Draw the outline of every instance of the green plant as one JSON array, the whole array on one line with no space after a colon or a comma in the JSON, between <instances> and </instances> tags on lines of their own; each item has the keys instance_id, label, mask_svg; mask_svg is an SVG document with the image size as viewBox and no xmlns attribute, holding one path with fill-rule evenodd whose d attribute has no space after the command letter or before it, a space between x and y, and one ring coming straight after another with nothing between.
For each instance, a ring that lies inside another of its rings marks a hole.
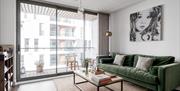
<instances>
[{"instance_id":1,"label":"green plant","mask_svg":"<svg viewBox=\"0 0 180 91\"><path fill-rule=\"evenodd\" d=\"M84 66L87 67L89 66L89 62L92 60L89 58L85 58L84 63L85 63Z\"/></svg>"}]
</instances>

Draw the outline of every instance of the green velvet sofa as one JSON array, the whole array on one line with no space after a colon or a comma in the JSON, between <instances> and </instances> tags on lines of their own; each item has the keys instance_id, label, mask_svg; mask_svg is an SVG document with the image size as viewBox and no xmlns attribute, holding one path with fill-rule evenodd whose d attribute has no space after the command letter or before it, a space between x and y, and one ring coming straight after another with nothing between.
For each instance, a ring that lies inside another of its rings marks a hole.
<instances>
[{"instance_id":1,"label":"green velvet sofa","mask_svg":"<svg viewBox=\"0 0 180 91\"><path fill-rule=\"evenodd\" d=\"M116 54L115 54L111 56L97 56L98 67L106 71L117 75L124 78L126 82L127 81L138 85L150 89L148 90L159 91L171 91L177 87L178 86L180 86L180 63L175 63L175 58L171 56L158 56L142 55L138 54L126 55L124 61L123 66L115 65L113 63L114 59ZM138 58L138 56L149 57L153 58L153 62L152 66L147 70L149 71L145 71L135 68Z\"/></svg>"}]
</instances>

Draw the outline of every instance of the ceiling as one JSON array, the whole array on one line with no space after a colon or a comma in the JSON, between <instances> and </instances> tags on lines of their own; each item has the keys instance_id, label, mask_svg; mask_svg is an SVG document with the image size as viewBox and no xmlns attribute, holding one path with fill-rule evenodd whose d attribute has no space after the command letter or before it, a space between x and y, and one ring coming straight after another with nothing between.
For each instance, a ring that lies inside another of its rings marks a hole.
<instances>
[{"instance_id":1,"label":"ceiling","mask_svg":"<svg viewBox=\"0 0 180 91\"><path fill-rule=\"evenodd\" d=\"M21 3L21 12L26 13L37 15L45 15L52 16L56 16L56 9L42 6L35 5L23 3ZM58 9L57 13L58 17L61 17L71 19L82 19L83 17L82 13L73 12L65 10L62 10ZM97 16L95 15L89 14L85 14L86 20L87 20L91 21L96 20Z\"/></svg>"},{"instance_id":2,"label":"ceiling","mask_svg":"<svg viewBox=\"0 0 180 91\"><path fill-rule=\"evenodd\" d=\"M98 12L111 13L115 11L119 10L126 7L130 6L134 4L136 4L140 2L144 1L146 0L82 0L81 3L82 1L82 7L86 9ZM79 7L79 3L80 1L78 0L43 0L41 1L46 1L56 3L65 5L75 7Z\"/></svg>"}]
</instances>

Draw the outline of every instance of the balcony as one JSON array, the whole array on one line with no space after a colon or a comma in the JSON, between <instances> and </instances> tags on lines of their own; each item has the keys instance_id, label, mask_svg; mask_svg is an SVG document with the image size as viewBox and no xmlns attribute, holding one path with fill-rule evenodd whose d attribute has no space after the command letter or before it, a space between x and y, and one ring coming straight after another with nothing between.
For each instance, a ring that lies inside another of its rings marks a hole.
<instances>
[{"instance_id":1,"label":"balcony","mask_svg":"<svg viewBox=\"0 0 180 91\"><path fill-rule=\"evenodd\" d=\"M23 78L34 77L38 76L47 75L56 74L56 64L57 66L57 73L63 73L68 72L73 70L75 69L70 67L72 66L68 65L67 64L67 56L72 55L76 56L75 57L75 59L78 63L78 67L77 65L76 69L81 68L82 68L83 60L83 48L81 47L82 48L75 47L70 49L75 51L69 52L66 49L65 51L61 49L57 51L57 57L56 54L52 51L48 52L47 49L39 49L38 51L30 53L32 49L29 49L29 53L30 54L26 53L26 57L24 57L20 58L25 60L21 60L21 72L20 77ZM89 53L86 53L87 58L92 58L94 61L96 57L96 52L94 48L93 47L89 47L85 50ZM39 60L38 63L34 60ZM57 58L57 65L56 62L56 56ZM34 58L31 57L34 56ZM40 65L41 67L41 68L39 67ZM43 54L41 53L44 52ZM49 48L48 50L50 50ZM29 58L28 56L29 54ZM64 54L61 54L62 53ZM31 55L32 54L34 55Z\"/></svg>"}]
</instances>

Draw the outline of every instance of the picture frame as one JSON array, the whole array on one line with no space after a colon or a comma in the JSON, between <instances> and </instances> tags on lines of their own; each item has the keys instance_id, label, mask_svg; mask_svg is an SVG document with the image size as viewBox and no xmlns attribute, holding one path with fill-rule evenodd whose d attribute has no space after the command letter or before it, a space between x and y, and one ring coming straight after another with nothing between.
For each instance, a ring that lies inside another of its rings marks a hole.
<instances>
[{"instance_id":1,"label":"picture frame","mask_svg":"<svg viewBox=\"0 0 180 91\"><path fill-rule=\"evenodd\" d=\"M162 40L162 5L161 5L154 7L144 10L130 14L130 41L138 42L139 41L158 41Z\"/></svg>"}]
</instances>

